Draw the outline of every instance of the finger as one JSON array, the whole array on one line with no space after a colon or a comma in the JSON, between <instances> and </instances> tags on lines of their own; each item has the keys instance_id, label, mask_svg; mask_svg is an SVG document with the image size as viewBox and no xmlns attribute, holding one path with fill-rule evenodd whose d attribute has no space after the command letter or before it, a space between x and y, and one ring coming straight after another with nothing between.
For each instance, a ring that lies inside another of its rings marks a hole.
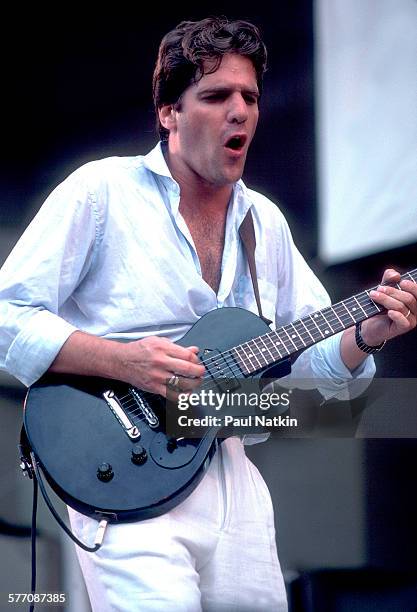
<instances>
[{"instance_id":1,"label":"finger","mask_svg":"<svg viewBox=\"0 0 417 612\"><path fill-rule=\"evenodd\" d=\"M187 349L192 351L193 353L198 354L200 350L199 347L195 346L190 346L185 348L187 348Z\"/></svg>"},{"instance_id":2,"label":"finger","mask_svg":"<svg viewBox=\"0 0 417 612\"><path fill-rule=\"evenodd\" d=\"M192 391L198 390L199 386L200 388L203 381L203 379L201 378L189 378L181 377L180 375L178 385L178 389L182 392L188 393Z\"/></svg>"},{"instance_id":3,"label":"finger","mask_svg":"<svg viewBox=\"0 0 417 612\"><path fill-rule=\"evenodd\" d=\"M410 317L406 317L398 311L393 310L389 310L387 313L388 316L396 325L399 333L404 333L408 331L414 327L413 321L410 321Z\"/></svg>"},{"instance_id":4,"label":"finger","mask_svg":"<svg viewBox=\"0 0 417 612\"><path fill-rule=\"evenodd\" d=\"M204 376L205 370L204 366L200 363L194 363L181 359L172 358L168 358L165 367L169 373L174 373L181 376L188 378L200 378Z\"/></svg>"},{"instance_id":5,"label":"finger","mask_svg":"<svg viewBox=\"0 0 417 612\"><path fill-rule=\"evenodd\" d=\"M188 348L191 352L191 360L193 363L200 364L202 363L200 358L199 358L198 354L200 351L201 350L197 347L188 347Z\"/></svg>"},{"instance_id":6,"label":"finger","mask_svg":"<svg viewBox=\"0 0 417 612\"><path fill-rule=\"evenodd\" d=\"M404 280L399 283L399 284L402 290L407 292L410 293L417 301L417 283L414 282L409 280Z\"/></svg>"},{"instance_id":7,"label":"finger","mask_svg":"<svg viewBox=\"0 0 417 612\"><path fill-rule=\"evenodd\" d=\"M169 394L173 394L174 392L165 384L161 385L158 385L158 386L154 392L170 400Z\"/></svg>"},{"instance_id":8,"label":"finger","mask_svg":"<svg viewBox=\"0 0 417 612\"><path fill-rule=\"evenodd\" d=\"M165 388L165 390L164 395L169 402L171 402L175 403L178 401L179 391L177 391L167 384Z\"/></svg>"},{"instance_id":9,"label":"finger","mask_svg":"<svg viewBox=\"0 0 417 612\"><path fill-rule=\"evenodd\" d=\"M169 401L176 402L178 399L180 394L184 396L187 396L194 391L198 393L199 389L201 386L201 379L187 379L182 377L178 377L178 383L175 387L170 384L168 379L165 386L164 395Z\"/></svg>"},{"instance_id":10,"label":"finger","mask_svg":"<svg viewBox=\"0 0 417 612\"><path fill-rule=\"evenodd\" d=\"M412 296L406 292L391 287L381 286L375 291L371 291L370 296L373 300L381 305L388 310L396 310L405 315L415 307L414 300Z\"/></svg>"},{"instance_id":11,"label":"finger","mask_svg":"<svg viewBox=\"0 0 417 612\"><path fill-rule=\"evenodd\" d=\"M203 379L199 378L195 378L191 379L179 376L180 375L173 375L164 379L163 388L163 393L159 393L171 401L177 401L179 393L185 393L187 394L191 392L195 389L201 386Z\"/></svg>"},{"instance_id":12,"label":"finger","mask_svg":"<svg viewBox=\"0 0 417 612\"><path fill-rule=\"evenodd\" d=\"M398 283L400 280L401 276L399 272L393 269L389 268L384 271L382 279L382 283Z\"/></svg>"},{"instance_id":13,"label":"finger","mask_svg":"<svg viewBox=\"0 0 417 612\"><path fill-rule=\"evenodd\" d=\"M174 343L173 343L169 347L167 354L171 357L187 361L198 364L201 362L197 355L199 351L198 347L194 346L188 347L183 347Z\"/></svg>"}]
</instances>

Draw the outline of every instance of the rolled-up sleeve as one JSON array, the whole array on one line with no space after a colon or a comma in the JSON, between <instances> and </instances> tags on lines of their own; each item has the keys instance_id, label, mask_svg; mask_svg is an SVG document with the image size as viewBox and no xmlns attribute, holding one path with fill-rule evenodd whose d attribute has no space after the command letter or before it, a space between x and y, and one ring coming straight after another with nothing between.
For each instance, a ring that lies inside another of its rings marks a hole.
<instances>
[{"instance_id":1,"label":"rolled-up sleeve","mask_svg":"<svg viewBox=\"0 0 417 612\"><path fill-rule=\"evenodd\" d=\"M60 309L71 297L75 288L81 283L91 265L100 240L100 218L94 193L88 185L82 168L71 175L53 191L20 239L0 271L0 366L28 386L34 382L47 370L66 341L76 327L60 316Z\"/></svg>"},{"instance_id":2,"label":"rolled-up sleeve","mask_svg":"<svg viewBox=\"0 0 417 612\"><path fill-rule=\"evenodd\" d=\"M297 386L303 386L301 380L308 381L307 388L316 387L326 400L333 398L344 400L354 399L367 389L375 373L375 365L373 357L369 355L357 368L351 371L346 366L341 358L340 347L341 333L322 341L301 355L294 364L292 371L292 378L297 381Z\"/></svg>"},{"instance_id":3,"label":"rolled-up sleeve","mask_svg":"<svg viewBox=\"0 0 417 612\"><path fill-rule=\"evenodd\" d=\"M17 318L20 330L10 345L6 354L5 363L5 369L28 387L34 382L47 370L69 336L75 331L75 327L56 315L46 310L40 310L33 312L26 310L26 315L18 312L13 315ZM22 322L26 319L26 323Z\"/></svg>"}]
</instances>

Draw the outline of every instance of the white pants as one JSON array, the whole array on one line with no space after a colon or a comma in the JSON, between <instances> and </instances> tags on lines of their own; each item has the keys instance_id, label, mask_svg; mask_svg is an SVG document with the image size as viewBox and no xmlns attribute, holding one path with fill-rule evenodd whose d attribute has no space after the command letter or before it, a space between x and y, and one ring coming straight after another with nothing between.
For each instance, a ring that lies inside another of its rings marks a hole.
<instances>
[{"instance_id":1,"label":"white pants","mask_svg":"<svg viewBox=\"0 0 417 612\"><path fill-rule=\"evenodd\" d=\"M205 476L193 493L177 507L160 517L134 523L113 524L108 526L102 548L96 553L88 553L77 547L77 552L94 612L255 612L287 612L285 588L276 550L272 505L269 491L255 466L247 459L240 438L228 438L217 451ZM69 509L72 527L77 536L87 543L93 542L98 522Z\"/></svg>"}]
</instances>

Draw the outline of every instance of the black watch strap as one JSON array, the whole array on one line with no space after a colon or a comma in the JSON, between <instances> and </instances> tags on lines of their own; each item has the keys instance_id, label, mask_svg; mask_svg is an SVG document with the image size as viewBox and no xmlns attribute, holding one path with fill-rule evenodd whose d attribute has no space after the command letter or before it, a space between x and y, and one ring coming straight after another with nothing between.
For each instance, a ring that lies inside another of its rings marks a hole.
<instances>
[{"instance_id":1,"label":"black watch strap","mask_svg":"<svg viewBox=\"0 0 417 612\"><path fill-rule=\"evenodd\" d=\"M386 344L386 340L380 344L375 346L371 346L365 343L362 337L361 333L361 329L362 321L356 323L355 336L355 340L357 345L360 350L368 354L372 354L381 350Z\"/></svg>"}]
</instances>

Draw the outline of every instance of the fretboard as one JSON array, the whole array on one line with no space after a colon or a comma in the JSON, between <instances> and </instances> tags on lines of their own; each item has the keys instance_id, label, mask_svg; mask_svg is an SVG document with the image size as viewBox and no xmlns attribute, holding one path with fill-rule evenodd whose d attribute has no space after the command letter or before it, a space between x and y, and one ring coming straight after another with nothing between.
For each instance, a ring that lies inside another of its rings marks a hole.
<instances>
[{"instance_id":1,"label":"fretboard","mask_svg":"<svg viewBox=\"0 0 417 612\"><path fill-rule=\"evenodd\" d=\"M372 300L369 294L376 286L335 304L313 313L303 318L239 345L232 349L233 356L244 375L253 374L319 342L362 321L384 312L384 308ZM410 280L417 283L417 268L402 275L400 280ZM399 288L398 284L385 283Z\"/></svg>"}]
</instances>

